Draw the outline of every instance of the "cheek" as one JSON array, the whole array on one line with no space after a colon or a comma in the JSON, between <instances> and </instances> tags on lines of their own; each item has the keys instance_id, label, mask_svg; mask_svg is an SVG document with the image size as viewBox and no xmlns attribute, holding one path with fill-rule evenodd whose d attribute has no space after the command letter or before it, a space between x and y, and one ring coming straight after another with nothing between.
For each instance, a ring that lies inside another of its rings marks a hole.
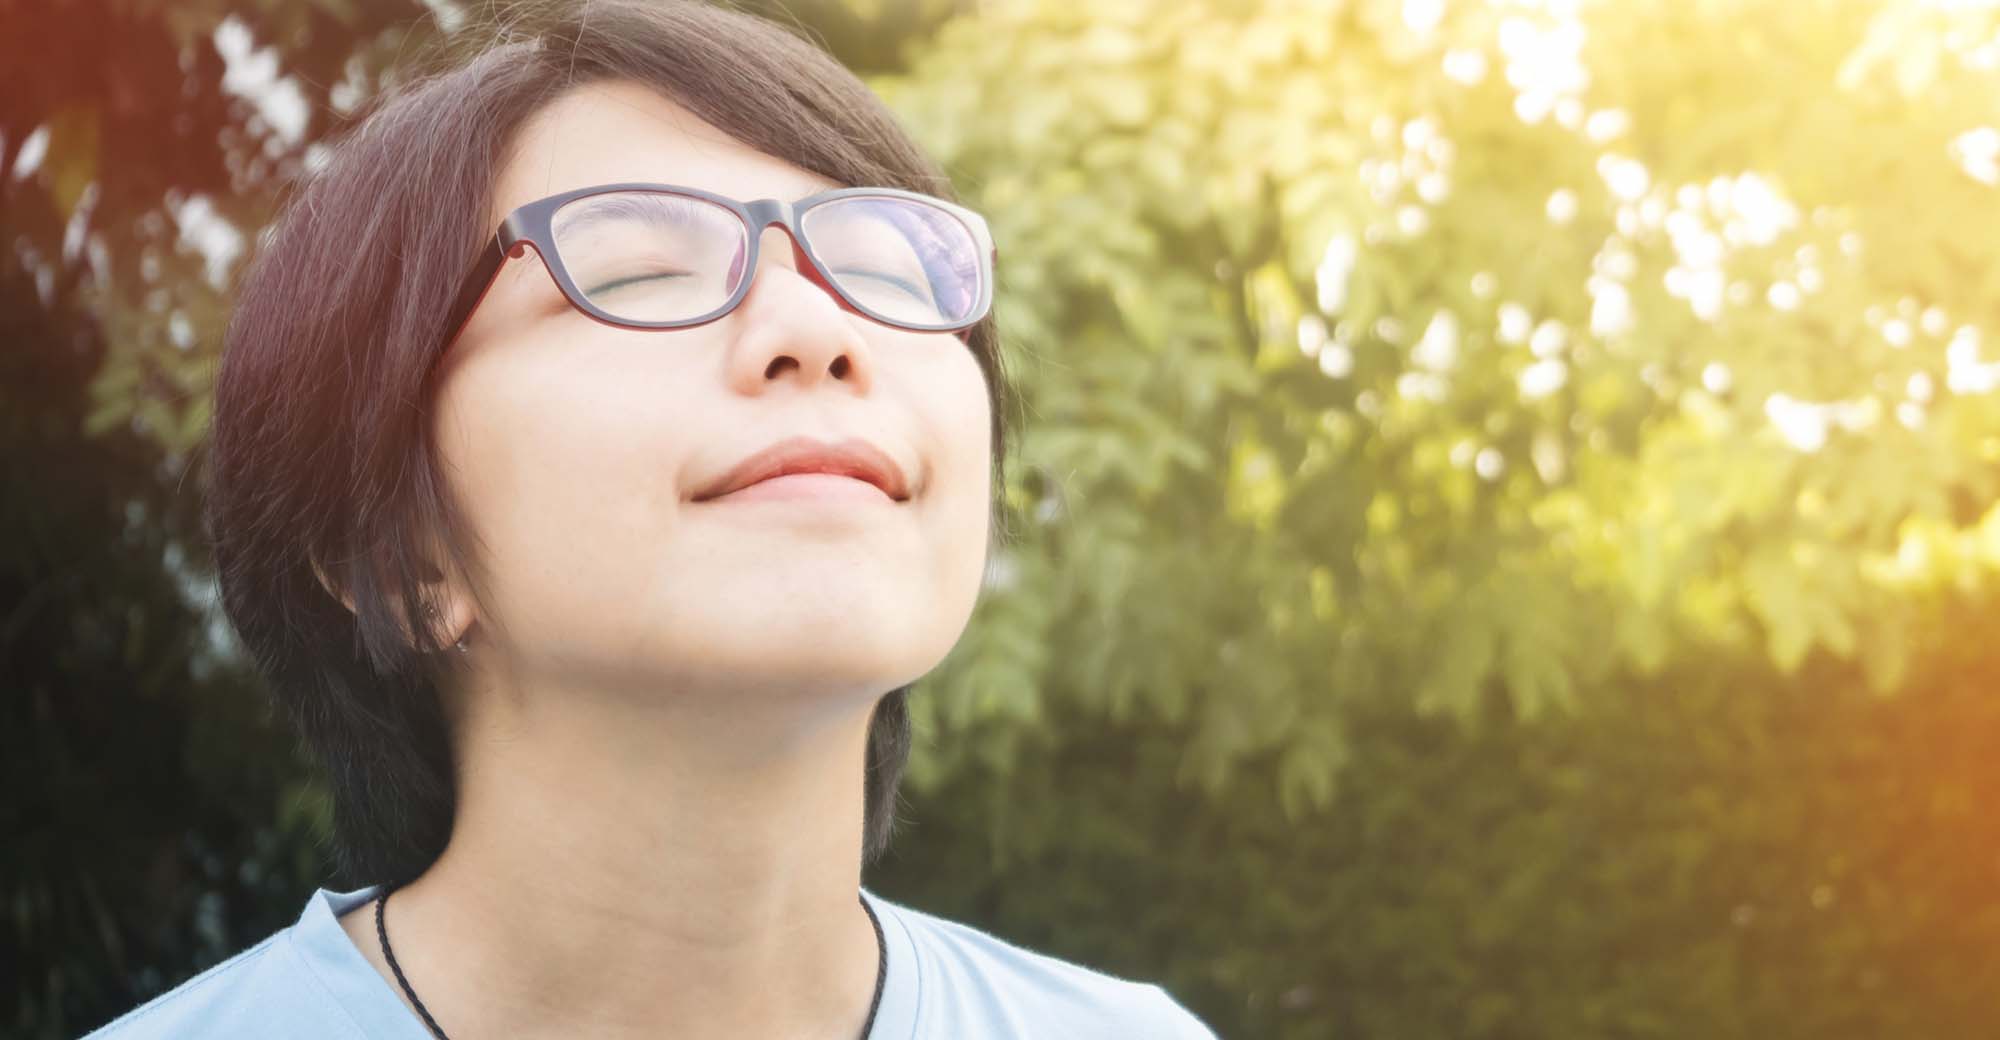
<instances>
[{"instance_id":1,"label":"cheek","mask_svg":"<svg viewBox=\"0 0 2000 1040\"><path fill-rule=\"evenodd\" d=\"M616 583L635 579L633 556L657 545L673 522L686 434L661 427L675 416L691 414L687 403L676 399L661 372L627 378L590 376L580 363L560 366L515 363L467 366L454 381L452 398L441 402L438 434L455 489L471 513L499 602L491 605L512 623L533 624L559 612L586 622L630 592Z\"/></svg>"},{"instance_id":2,"label":"cheek","mask_svg":"<svg viewBox=\"0 0 2000 1040\"><path fill-rule=\"evenodd\" d=\"M991 410L986 381L976 359L956 337L947 337L950 352L924 368L910 396L923 427L918 435L929 447L935 493L927 508L935 511L932 533L937 554L934 560L948 612L970 609L984 571L993 496Z\"/></svg>"}]
</instances>

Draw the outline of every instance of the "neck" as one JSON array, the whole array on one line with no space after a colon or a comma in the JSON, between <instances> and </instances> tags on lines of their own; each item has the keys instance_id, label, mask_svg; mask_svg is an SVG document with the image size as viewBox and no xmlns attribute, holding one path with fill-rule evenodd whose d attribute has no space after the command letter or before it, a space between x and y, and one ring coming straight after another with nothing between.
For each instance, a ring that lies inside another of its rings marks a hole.
<instances>
[{"instance_id":1,"label":"neck","mask_svg":"<svg viewBox=\"0 0 2000 1040\"><path fill-rule=\"evenodd\" d=\"M458 720L459 791L450 845L427 871L395 892L384 919L399 964L419 998L452 1040L493 1038L773 1037L851 1040L860 1036L874 995L879 960L874 929L859 901L863 783L868 723L876 697L772 697L768 691L739 691L695 697L640 698L540 691L533 697L484 697ZM400 995L378 946L370 903L344 917L343 926Z\"/></svg>"}]
</instances>

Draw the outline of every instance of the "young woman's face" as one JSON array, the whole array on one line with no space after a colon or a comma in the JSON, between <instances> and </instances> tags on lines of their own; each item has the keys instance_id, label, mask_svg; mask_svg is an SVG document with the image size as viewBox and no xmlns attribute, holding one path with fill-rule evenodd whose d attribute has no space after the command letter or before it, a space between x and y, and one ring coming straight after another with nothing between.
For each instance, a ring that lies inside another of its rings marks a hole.
<instances>
[{"instance_id":1,"label":"young woman's face","mask_svg":"<svg viewBox=\"0 0 2000 1040\"><path fill-rule=\"evenodd\" d=\"M447 359L433 426L449 480L484 544L470 548L489 577L484 604L455 593L458 631L471 622L475 653L499 654L520 686L585 686L651 695L755 687L774 695L879 694L928 672L954 644L972 612L984 567L991 493L990 405L981 367L957 335L893 330L852 313L797 271L789 237L776 226L765 231L751 289L737 310L703 327L639 332L600 324L568 305L533 250L506 263ZM521 203L570 189L621 181L686 185L740 199L793 199L840 185L740 143L659 94L633 83L581 85L549 102L525 127L497 182L492 225ZM866 441L901 468L909 495L899 502L852 478L821 478L818 497L742 494L701 501L695 497L748 457L783 440Z\"/></svg>"}]
</instances>

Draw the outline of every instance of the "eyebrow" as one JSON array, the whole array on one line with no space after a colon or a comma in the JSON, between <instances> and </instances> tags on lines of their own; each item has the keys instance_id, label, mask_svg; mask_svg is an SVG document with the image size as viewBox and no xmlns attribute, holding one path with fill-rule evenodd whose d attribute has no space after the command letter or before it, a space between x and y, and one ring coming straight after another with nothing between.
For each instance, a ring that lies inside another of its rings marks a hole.
<instances>
[{"instance_id":1,"label":"eyebrow","mask_svg":"<svg viewBox=\"0 0 2000 1040\"><path fill-rule=\"evenodd\" d=\"M594 225L636 217L651 225L675 228L698 227L702 222L696 214L701 211L712 211L741 226L734 214L717 206L684 196L636 191L627 191L589 197L559 211L552 230L558 236L586 229Z\"/></svg>"}]
</instances>

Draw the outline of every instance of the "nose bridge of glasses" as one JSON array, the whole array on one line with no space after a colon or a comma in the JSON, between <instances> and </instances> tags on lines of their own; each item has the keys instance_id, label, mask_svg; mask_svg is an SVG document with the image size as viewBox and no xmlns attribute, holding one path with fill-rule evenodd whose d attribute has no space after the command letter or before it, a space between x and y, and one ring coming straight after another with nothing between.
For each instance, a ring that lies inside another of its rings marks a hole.
<instances>
[{"instance_id":1,"label":"nose bridge of glasses","mask_svg":"<svg viewBox=\"0 0 2000 1040\"><path fill-rule=\"evenodd\" d=\"M743 204L749 219L750 236L761 244L766 234L774 225L781 229L788 241L789 250L797 272L812 279L813 275L792 203L777 199L763 199Z\"/></svg>"},{"instance_id":2,"label":"nose bridge of glasses","mask_svg":"<svg viewBox=\"0 0 2000 1040\"><path fill-rule=\"evenodd\" d=\"M783 233L792 261L793 271L823 291L845 310L848 306L840 293L817 268L808 253L796 216L796 211L791 203L776 199L764 199L744 204L749 217L752 237L760 243L774 225Z\"/></svg>"}]
</instances>

